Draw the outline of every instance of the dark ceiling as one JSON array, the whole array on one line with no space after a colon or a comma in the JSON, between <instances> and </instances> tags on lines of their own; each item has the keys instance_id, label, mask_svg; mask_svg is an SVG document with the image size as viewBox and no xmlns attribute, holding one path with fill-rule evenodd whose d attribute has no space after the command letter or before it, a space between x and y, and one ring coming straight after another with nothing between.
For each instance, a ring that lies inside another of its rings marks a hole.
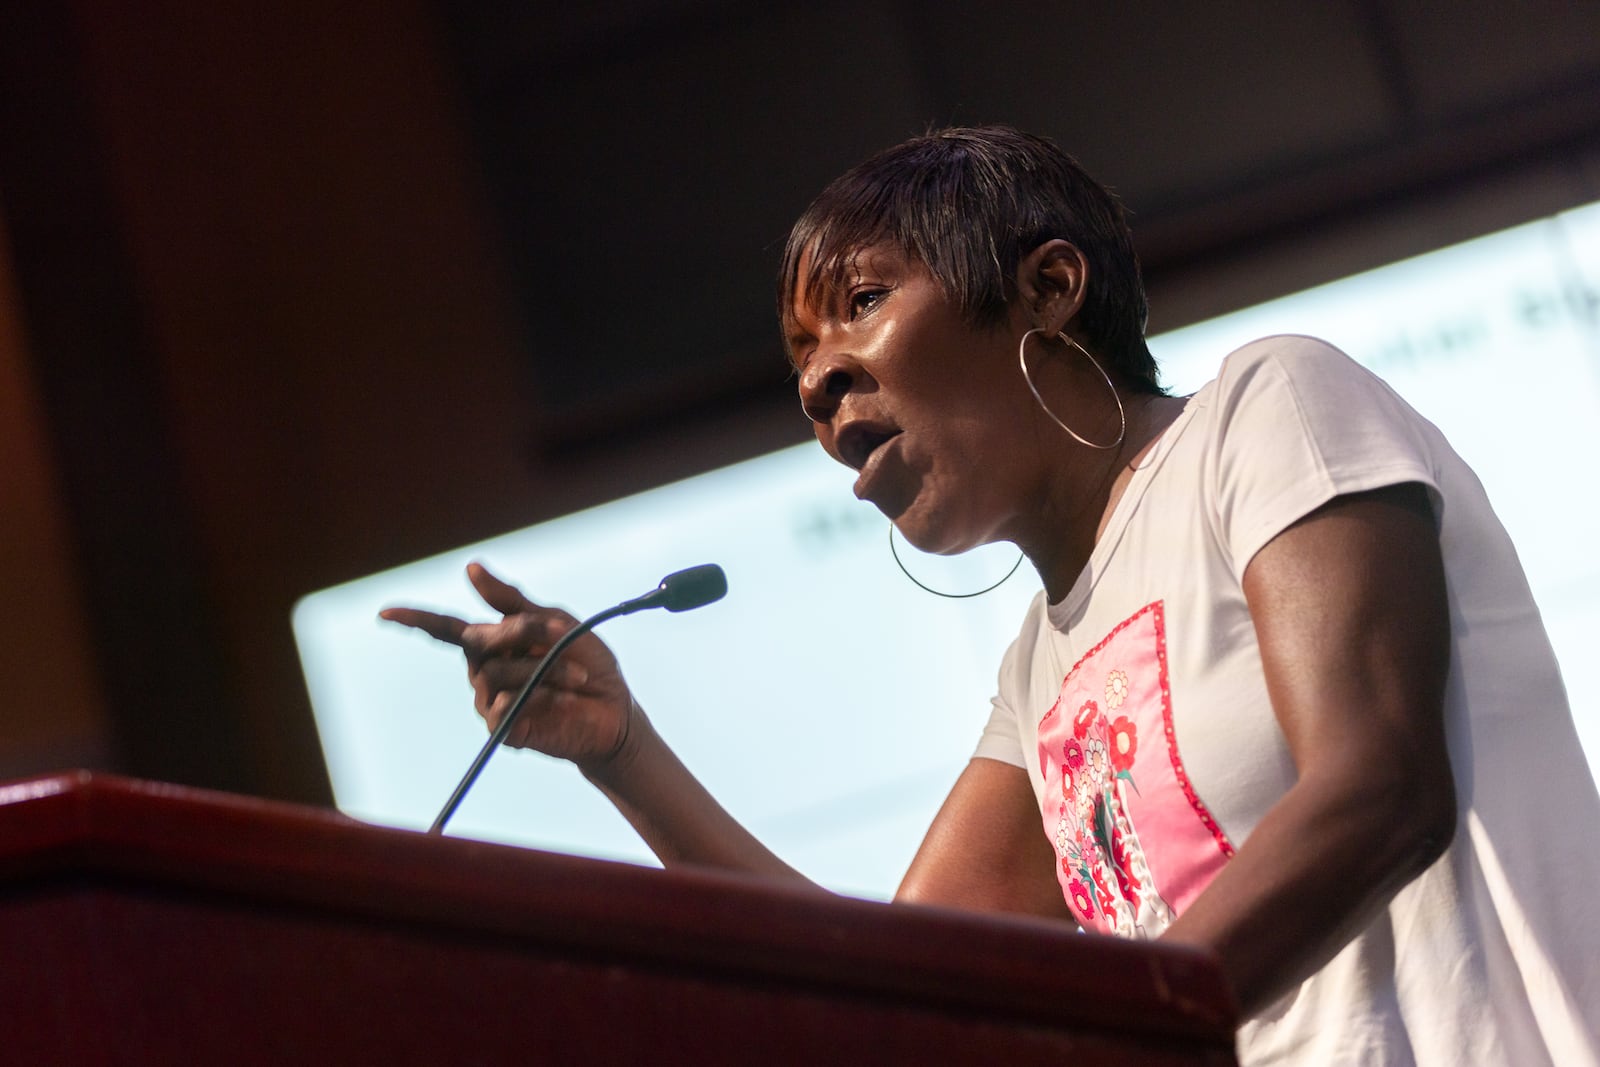
<instances>
[{"instance_id":1,"label":"dark ceiling","mask_svg":"<svg viewBox=\"0 0 1600 1067\"><path fill-rule=\"evenodd\" d=\"M933 125L1004 122L1053 136L1130 205L1162 326L1161 281L1204 260L1508 168L1593 145L1600 128L1600 3L1366 0L977 5L906 0L769 5L725 0L618 0L588 5L440 4L506 256L517 282L538 419L533 446L545 454L574 453L685 427L726 408L770 401L788 391L772 314L771 271L789 223L830 178L868 154Z\"/></svg>"}]
</instances>

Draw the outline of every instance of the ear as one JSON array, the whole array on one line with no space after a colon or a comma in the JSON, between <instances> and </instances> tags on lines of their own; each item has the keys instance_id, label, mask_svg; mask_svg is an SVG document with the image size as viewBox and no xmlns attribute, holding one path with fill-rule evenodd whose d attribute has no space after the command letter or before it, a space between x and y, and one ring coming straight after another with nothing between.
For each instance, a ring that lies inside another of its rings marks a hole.
<instances>
[{"instance_id":1,"label":"ear","mask_svg":"<svg viewBox=\"0 0 1600 1067\"><path fill-rule=\"evenodd\" d=\"M1032 328L1041 329L1049 337L1063 331L1076 319L1085 299L1089 268L1083 253L1074 244L1062 239L1053 239L1042 243L1024 256L1018 266L1016 280L1017 299Z\"/></svg>"}]
</instances>

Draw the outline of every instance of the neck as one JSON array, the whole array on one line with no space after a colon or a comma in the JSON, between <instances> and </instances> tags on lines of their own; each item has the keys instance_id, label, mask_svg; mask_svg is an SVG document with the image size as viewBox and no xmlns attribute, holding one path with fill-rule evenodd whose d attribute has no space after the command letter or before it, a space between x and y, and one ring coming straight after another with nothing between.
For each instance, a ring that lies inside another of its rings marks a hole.
<instances>
[{"instance_id":1,"label":"neck","mask_svg":"<svg viewBox=\"0 0 1600 1067\"><path fill-rule=\"evenodd\" d=\"M1119 447L1105 454L1085 455L1089 450L1069 440L1064 447L1072 449L1048 473L1051 488L1041 496L1045 503L1031 524L1028 535L1015 539L1039 574L1051 603L1066 597L1087 562L1135 470L1184 407L1185 399L1147 394L1122 395L1127 417L1127 430Z\"/></svg>"}]
</instances>

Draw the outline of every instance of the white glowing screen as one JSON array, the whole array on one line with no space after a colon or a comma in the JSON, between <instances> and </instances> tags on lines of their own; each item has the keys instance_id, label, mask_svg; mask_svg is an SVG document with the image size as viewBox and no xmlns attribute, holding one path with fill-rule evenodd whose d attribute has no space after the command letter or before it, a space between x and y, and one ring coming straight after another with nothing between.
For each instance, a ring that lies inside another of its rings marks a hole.
<instances>
[{"instance_id":1,"label":"white glowing screen","mask_svg":"<svg viewBox=\"0 0 1600 1067\"><path fill-rule=\"evenodd\" d=\"M986 720L996 668L1038 583L1027 566L997 591L975 600L942 601L910 585L889 559L886 521L850 494L853 475L807 444L309 595L292 618L337 804L359 819L419 829L429 823L484 740L457 651L376 619L380 607L403 602L485 619L462 573L468 560L481 560L534 597L584 615L649 590L667 573L705 561L723 565L731 587L724 601L682 616L655 612L618 619L601 629L658 729L730 810L788 861L833 889L874 897L889 896ZM1480 475L1517 545L1560 659L1585 749L1600 753L1600 550L1600 514L1592 465L1600 452L1600 203L1172 332L1150 342L1169 384L1181 395L1205 383L1228 351L1257 336L1290 332L1325 337L1377 371L1445 432ZM499 751L450 826L453 834L601 857L652 862L630 827L569 767L534 754ZM1009 568L1015 550L1000 546L951 561L913 555L908 564L942 589L979 588Z\"/></svg>"}]
</instances>

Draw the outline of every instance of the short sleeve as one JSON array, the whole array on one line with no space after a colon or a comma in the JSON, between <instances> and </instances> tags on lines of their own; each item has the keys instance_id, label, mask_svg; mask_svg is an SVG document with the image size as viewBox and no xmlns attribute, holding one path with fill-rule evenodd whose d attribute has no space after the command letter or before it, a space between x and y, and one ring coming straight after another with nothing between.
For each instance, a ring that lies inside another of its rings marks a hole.
<instances>
[{"instance_id":1,"label":"short sleeve","mask_svg":"<svg viewBox=\"0 0 1600 1067\"><path fill-rule=\"evenodd\" d=\"M1410 482L1424 484L1438 509L1438 476L1423 421L1386 384L1333 346L1308 337L1278 336L1251 343L1230 355L1216 381L1216 433L1209 465L1218 535L1238 575L1258 551L1285 528L1335 497Z\"/></svg>"},{"instance_id":2,"label":"short sleeve","mask_svg":"<svg viewBox=\"0 0 1600 1067\"><path fill-rule=\"evenodd\" d=\"M1021 663L1024 648L1034 639L1043 596L1042 591L1035 598L1021 632L1008 648L1002 659L998 673L996 694L992 699L991 713L973 756L996 760L1026 769L1028 764L1023 751L1022 731L1015 708L1026 701L1018 695L1017 687L1024 682L1027 673Z\"/></svg>"},{"instance_id":3,"label":"short sleeve","mask_svg":"<svg viewBox=\"0 0 1600 1067\"><path fill-rule=\"evenodd\" d=\"M1022 755L1021 738L1015 713L997 697L993 700L991 714L974 753L974 757L989 758L1027 770L1027 764Z\"/></svg>"}]
</instances>

